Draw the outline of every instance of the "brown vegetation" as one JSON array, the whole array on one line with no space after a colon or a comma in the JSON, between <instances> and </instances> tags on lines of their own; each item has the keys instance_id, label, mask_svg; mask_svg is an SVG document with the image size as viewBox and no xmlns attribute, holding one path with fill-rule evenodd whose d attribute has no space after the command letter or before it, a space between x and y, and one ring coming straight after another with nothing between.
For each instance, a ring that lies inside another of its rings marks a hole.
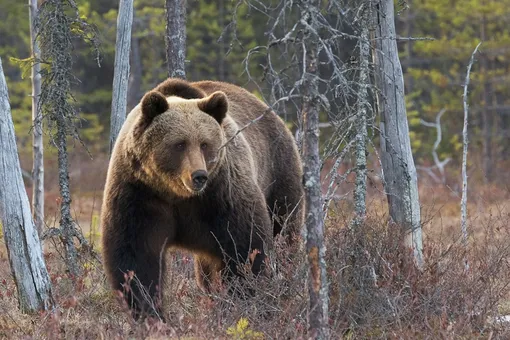
<instances>
[{"instance_id":1,"label":"brown vegetation","mask_svg":"<svg viewBox=\"0 0 510 340\"><path fill-rule=\"evenodd\" d=\"M333 338L367 339L410 338L428 339L479 338L506 338L510 336L502 316L510 313L510 269L508 261L510 257L508 190L488 187L473 188L469 207L470 247L467 253L460 242L459 199L450 188L429 185L422 180L421 190L424 231L424 251L426 265L422 273L416 270L407 251L400 246L402 234L388 224L384 198L378 191L379 184L373 188L367 203L369 217L357 231L349 231L346 227L352 217L352 207L347 201L332 205L327 222L327 262L328 266L331 334ZM59 306L51 313L25 316L18 312L15 288L10 275L9 264L4 251L0 250L0 338L13 339L114 339L141 338L240 339L306 338L307 301L306 290L306 258L302 249L287 249L283 242L277 242L275 252L271 257L271 276L249 281L256 293L254 297L230 298L225 287L217 286L211 296L206 296L196 287L191 256L187 254L170 254L164 310L167 324L148 320L141 324L134 323L116 295L109 290L101 265L83 254L82 258L83 276L75 279L71 278L57 249L47 244L45 256ZM83 187L74 197L74 208L86 236L91 240L97 239L97 218L100 196L92 194L102 169L97 165L91 165L74 179ZM465 270L464 259L467 255L470 270ZM57 203L48 201L48 210ZM81 165L98 163L84 161Z\"/></svg>"}]
</instances>

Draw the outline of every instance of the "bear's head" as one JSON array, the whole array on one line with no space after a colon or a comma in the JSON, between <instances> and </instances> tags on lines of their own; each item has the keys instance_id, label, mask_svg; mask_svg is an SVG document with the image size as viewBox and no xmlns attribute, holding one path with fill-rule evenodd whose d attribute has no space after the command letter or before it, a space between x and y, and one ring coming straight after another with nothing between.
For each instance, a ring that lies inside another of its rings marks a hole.
<instances>
[{"instance_id":1,"label":"bear's head","mask_svg":"<svg viewBox=\"0 0 510 340\"><path fill-rule=\"evenodd\" d=\"M165 188L158 188L184 198L198 195L206 189L207 184L216 174L224 157L224 148L220 148L226 141L225 134L221 125L227 115L228 103L226 95L221 90L203 98L193 99L187 99L175 96L166 97L162 92L154 90L147 93L143 98L140 105L140 114L133 130L132 140L137 154L140 169L152 185L159 186L164 184Z\"/></svg>"}]
</instances>

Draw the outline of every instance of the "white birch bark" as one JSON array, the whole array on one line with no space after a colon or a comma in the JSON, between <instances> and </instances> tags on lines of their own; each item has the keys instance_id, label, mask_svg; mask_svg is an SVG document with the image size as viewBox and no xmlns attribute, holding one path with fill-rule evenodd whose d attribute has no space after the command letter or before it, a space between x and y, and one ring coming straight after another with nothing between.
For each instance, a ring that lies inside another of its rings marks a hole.
<instances>
[{"instance_id":1,"label":"white birch bark","mask_svg":"<svg viewBox=\"0 0 510 340\"><path fill-rule=\"evenodd\" d=\"M0 173L0 216L11 269L17 289L20 308L22 312L30 312L49 309L52 301L50 279L44 261L40 241L32 219L29 202L24 185L18 156L6 82L3 71L2 64L0 59Z\"/></svg>"},{"instance_id":2,"label":"white birch bark","mask_svg":"<svg viewBox=\"0 0 510 340\"><path fill-rule=\"evenodd\" d=\"M168 73L169 77L173 77L185 79L185 65L186 43L186 0L166 0L166 18L167 22L166 31L166 50Z\"/></svg>"},{"instance_id":3,"label":"white birch bark","mask_svg":"<svg viewBox=\"0 0 510 340\"><path fill-rule=\"evenodd\" d=\"M38 234L42 236L42 231L44 227L44 170L42 116L39 106L39 101L41 90L41 84L40 65L38 60L40 57L40 50L36 39L37 33L35 23L38 10L38 5L37 0L29 0L30 35L31 39L31 44L32 56L35 60L31 70L32 90L32 115L33 127L32 131L33 135L33 167L32 171L33 189L32 202L34 221Z\"/></svg>"},{"instance_id":4,"label":"white birch bark","mask_svg":"<svg viewBox=\"0 0 510 340\"><path fill-rule=\"evenodd\" d=\"M128 85L129 80L130 66L131 33L133 17L133 0L120 0L117 22L117 29L115 53L114 80L113 79L110 137L110 154L115 142L126 117Z\"/></svg>"},{"instance_id":5,"label":"white birch bark","mask_svg":"<svg viewBox=\"0 0 510 340\"><path fill-rule=\"evenodd\" d=\"M390 215L394 223L406 229L407 234L405 244L413 250L416 265L421 268L423 264L421 219L416 170L413 158L409 135L409 130L406 113L403 74L398 54L394 18L394 2L390 0L380 0L375 6L374 10L375 20L375 48L373 55L375 64L376 82L378 89L377 94L377 104L380 116L381 148L381 161L383 169L385 190L387 195Z\"/></svg>"}]
</instances>

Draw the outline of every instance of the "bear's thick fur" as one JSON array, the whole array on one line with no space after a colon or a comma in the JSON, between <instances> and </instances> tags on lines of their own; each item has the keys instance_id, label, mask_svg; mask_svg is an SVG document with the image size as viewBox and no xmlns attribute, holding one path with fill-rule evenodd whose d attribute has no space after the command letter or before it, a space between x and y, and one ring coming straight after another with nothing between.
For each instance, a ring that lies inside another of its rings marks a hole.
<instances>
[{"instance_id":1,"label":"bear's thick fur","mask_svg":"<svg viewBox=\"0 0 510 340\"><path fill-rule=\"evenodd\" d=\"M290 242L298 237L303 218L302 165L294 139L282 120L262 102L249 92L232 84L211 81L191 82L175 79L168 79L146 94L139 105L130 112L121 130L113 150L107 176L101 217L104 266L112 288L122 291L128 271L133 271L139 281L133 280L125 295L136 317L142 312L157 312L142 296L140 283L152 298L157 293L165 268L165 251L170 248L187 250L194 254L197 284L208 292L210 280L221 270L227 279L233 275L239 275L236 264L246 262L249 254L258 249L258 255L251 257L252 272L256 275L262 270L267 249L273 238L285 226L284 234ZM239 133L239 129L256 119L251 125Z\"/></svg>"}]
</instances>

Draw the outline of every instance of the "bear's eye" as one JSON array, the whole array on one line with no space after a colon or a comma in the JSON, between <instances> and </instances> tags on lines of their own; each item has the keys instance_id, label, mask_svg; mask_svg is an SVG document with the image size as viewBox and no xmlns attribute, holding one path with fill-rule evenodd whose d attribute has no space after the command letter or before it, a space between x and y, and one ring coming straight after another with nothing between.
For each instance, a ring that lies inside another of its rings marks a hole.
<instances>
[{"instance_id":1,"label":"bear's eye","mask_svg":"<svg viewBox=\"0 0 510 340\"><path fill-rule=\"evenodd\" d=\"M184 150L186 146L186 144L183 140L182 142L177 142L179 143L175 144L175 148L180 151Z\"/></svg>"},{"instance_id":2,"label":"bear's eye","mask_svg":"<svg viewBox=\"0 0 510 340\"><path fill-rule=\"evenodd\" d=\"M206 150L208 148L208 144L206 143L201 143L200 147L201 147L202 150Z\"/></svg>"}]
</instances>

